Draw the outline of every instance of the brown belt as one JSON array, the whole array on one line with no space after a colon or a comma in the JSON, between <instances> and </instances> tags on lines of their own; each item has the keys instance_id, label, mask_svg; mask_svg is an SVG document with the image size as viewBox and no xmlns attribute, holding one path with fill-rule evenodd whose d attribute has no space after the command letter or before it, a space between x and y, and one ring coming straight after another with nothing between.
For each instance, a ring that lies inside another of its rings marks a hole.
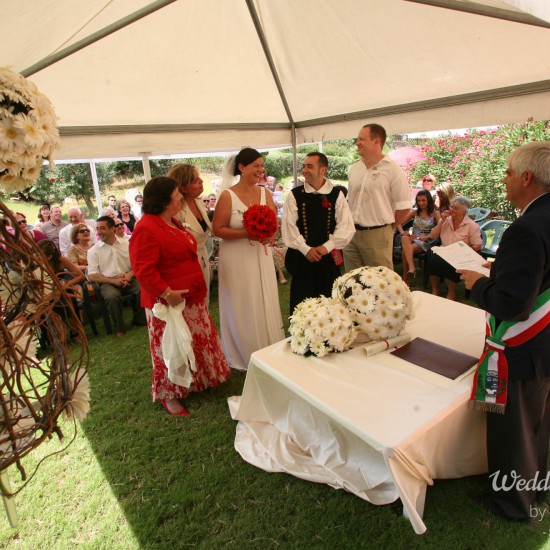
<instances>
[{"instance_id":1,"label":"brown belt","mask_svg":"<svg viewBox=\"0 0 550 550\"><path fill-rule=\"evenodd\" d=\"M383 228L389 225L391 224L387 224L375 226L369 226L367 227L355 224L355 229L358 231L373 230Z\"/></svg>"}]
</instances>

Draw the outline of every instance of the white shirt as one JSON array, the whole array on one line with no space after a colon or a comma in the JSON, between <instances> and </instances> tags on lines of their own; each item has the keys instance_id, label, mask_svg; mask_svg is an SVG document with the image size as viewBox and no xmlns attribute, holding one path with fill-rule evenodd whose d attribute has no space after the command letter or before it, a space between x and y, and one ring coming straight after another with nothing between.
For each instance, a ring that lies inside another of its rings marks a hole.
<instances>
[{"instance_id":1,"label":"white shirt","mask_svg":"<svg viewBox=\"0 0 550 550\"><path fill-rule=\"evenodd\" d=\"M117 238L113 245L110 245L101 241L98 242L88 250L87 256L88 258L88 275L93 274L100 274L106 277L115 277L128 272L132 270L129 255L129 241Z\"/></svg>"},{"instance_id":2,"label":"white shirt","mask_svg":"<svg viewBox=\"0 0 550 550\"><path fill-rule=\"evenodd\" d=\"M340 192L337 198L335 207L336 225L334 233L329 236L329 240L322 245L326 248L329 253L335 249L341 249L345 247L352 238L355 232L354 224L350 209L344 195ZM297 226L298 212L296 201L294 195L291 191L287 197L284 204L282 221L281 225L282 233L282 238L287 246L299 250L305 257L311 248L300 233ZM326 179L322 187L317 191L320 194L328 194L332 191L333 187L332 183ZM312 193L316 192L308 183L304 183L304 189L306 193Z\"/></svg>"},{"instance_id":3,"label":"white shirt","mask_svg":"<svg viewBox=\"0 0 550 550\"><path fill-rule=\"evenodd\" d=\"M69 224L61 229L59 236L59 245L60 251L63 256L66 256L69 250L73 245L71 241L71 232L74 226L75 225ZM88 229L90 230L90 243L94 245L97 241L95 230L92 226L86 224Z\"/></svg>"},{"instance_id":4,"label":"white shirt","mask_svg":"<svg viewBox=\"0 0 550 550\"><path fill-rule=\"evenodd\" d=\"M386 155L373 167L368 170L362 159L357 161L350 167L348 175L349 182L348 191L348 202L350 206L354 223L366 227L371 227L395 223L395 210L410 210L412 195L407 182L407 177L401 168Z\"/></svg>"}]
</instances>

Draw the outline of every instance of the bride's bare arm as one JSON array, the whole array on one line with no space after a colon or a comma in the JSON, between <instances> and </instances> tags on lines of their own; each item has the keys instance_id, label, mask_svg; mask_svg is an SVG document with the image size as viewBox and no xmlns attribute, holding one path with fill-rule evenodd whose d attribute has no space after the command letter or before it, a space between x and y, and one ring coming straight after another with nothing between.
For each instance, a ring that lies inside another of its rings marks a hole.
<instances>
[{"instance_id":1,"label":"bride's bare arm","mask_svg":"<svg viewBox=\"0 0 550 550\"><path fill-rule=\"evenodd\" d=\"M249 238L249 234L243 229L233 229L229 227L229 224L231 216L231 198L228 191L223 191L217 202L212 225L213 234L217 237L228 240L233 240L245 238Z\"/></svg>"}]
</instances>

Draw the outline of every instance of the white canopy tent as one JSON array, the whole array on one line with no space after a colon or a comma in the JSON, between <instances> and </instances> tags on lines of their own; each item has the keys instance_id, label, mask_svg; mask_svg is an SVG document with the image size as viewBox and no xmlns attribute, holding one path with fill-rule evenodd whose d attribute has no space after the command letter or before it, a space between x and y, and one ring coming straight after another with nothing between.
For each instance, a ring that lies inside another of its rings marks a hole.
<instances>
[{"instance_id":1,"label":"white canopy tent","mask_svg":"<svg viewBox=\"0 0 550 550\"><path fill-rule=\"evenodd\" d=\"M550 117L550 3L543 0L171 0L0 0L2 19L0 62L30 77L55 105L64 141L58 159L101 158L231 150L246 145L262 148L355 136L361 125L371 120L383 124L390 134L509 123Z\"/></svg>"}]
</instances>

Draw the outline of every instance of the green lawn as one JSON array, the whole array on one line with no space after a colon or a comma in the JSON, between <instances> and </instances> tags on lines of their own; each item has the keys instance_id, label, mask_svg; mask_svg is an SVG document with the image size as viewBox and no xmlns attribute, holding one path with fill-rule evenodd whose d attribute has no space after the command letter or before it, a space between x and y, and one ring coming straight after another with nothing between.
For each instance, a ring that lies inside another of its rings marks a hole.
<instances>
[{"instance_id":1,"label":"green lawn","mask_svg":"<svg viewBox=\"0 0 550 550\"><path fill-rule=\"evenodd\" d=\"M172 417L150 400L151 365L146 328L134 328L122 339L105 335L100 320L101 336L90 336L92 407L88 418L78 425L76 440L66 451L46 459L35 476L16 499L21 522L12 530L5 517L0 520L0 547L14 549L142 549L228 548L243 549L290 548L294 549L433 548L487 549L548 548L549 519L526 526L510 523L486 515L467 495L484 491L484 476L439 482L428 489L425 518L429 531L423 536L415 535L398 502L384 506L374 506L348 493L281 474L268 474L243 461L233 448L236 423L231 420L225 399L241 393L245 375L237 372L220 388L191 396L187 401L190 418ZM40 458L64 448L56 439L44 444L23 462L30 474ZM288 309L288 286L280 286L283 315ZM16 468L9 468L13 486L21 486ZM216 291L212 294L212 315L217 320ZM64 428L67 443L73 431L71 423Z\"/></svg>"}]
</instances>

